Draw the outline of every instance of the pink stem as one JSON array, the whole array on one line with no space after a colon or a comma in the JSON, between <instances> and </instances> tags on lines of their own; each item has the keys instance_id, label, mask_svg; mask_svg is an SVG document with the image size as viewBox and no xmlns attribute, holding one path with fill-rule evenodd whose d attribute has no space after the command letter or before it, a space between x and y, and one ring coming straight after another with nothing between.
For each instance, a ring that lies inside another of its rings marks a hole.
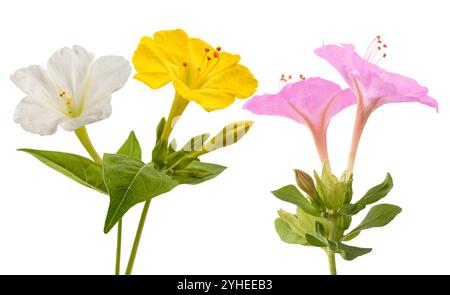
<instances>
[{"instance_id":1,"label":"pink stem","mask_svg":"<svg viewBox=\"0 0 450 295\"><path fill-rule=\"evenodd\" d=\"M348 164L346 173L346 177L349 178L353 173L353 172L357 151L362 134L363 131L369 115L360 108L358 107L357 113L354 126L353 133L352 141L349 154L348 160Z\"/></svg>"},{"instance_id":2,"label":"pink stem","mask_svg":"<svg viewBox=\"0 0 450 295\"><path fill-rule=\"evenodd\" d=\"M312 131L313 136L314 140L322 165L326 162L330 165L329 160L327 144L326 131L324 132L316 132Z\"/></svg>"}]
</instances>

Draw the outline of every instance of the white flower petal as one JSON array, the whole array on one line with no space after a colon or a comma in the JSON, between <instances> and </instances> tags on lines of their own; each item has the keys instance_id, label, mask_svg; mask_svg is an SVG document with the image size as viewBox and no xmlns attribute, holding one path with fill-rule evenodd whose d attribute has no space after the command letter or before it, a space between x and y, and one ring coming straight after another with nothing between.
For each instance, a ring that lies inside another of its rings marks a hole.
<instances>
[{"instance_id":1,"label":"white flower petal","mask_svg":"<svg viewBox=\"0 0 450 295\"><path fill-rule=\"evenodd\" d=\"M73 131L81 127L107 118L111 115L112 111L111 102L111 95L105 99L99 100L96 104L92 104L89 108L85 108L81 116L74 118L69 118L65 121L60 124L62 128L68 131Z\"/></svg>"},{"instance_id":2,"label":"white flower petal","mask_svg":"<svg viewBox=\"0 0 450 295\"><path fill-rule=\"evenodd\" d=\"M79 105L85 94L90 72L90 67L94 57L94 55L85 50L83 47L78 46L74 46L71 48L63 48L56 52L49 60L47 65L48 73L61 89L58 90L67 92L69 96L73 99L75 105Z\"/></svg>"},{"instance_id":3,"label":"white flower petal","mask_svg":"<svg viewBox=\"0 0 450 295\"><path fill-rule=\"evenodd\" d=\"M29 132L42 135L49 135L56 132L58 124L66 119L63 113L60 112L49 105L45 99L36 98L36 97L27 96L20 101L16 108L14 116L14 121L22 126L23 129Z\"/></svg>"},{"instance_id":4,"label":"white flower petal","mask_svg":"<svg viewBox=\"0 0 450 295\"><path fill-rule=\"evenodd\" d=\"M87 109L92 105L97 104L99 100L108 99L112 93L118 90L124 86L128 79L131 71L130 63L124 58L119 56L104 56L99 58L92 64L91 73L88 91L85 100L84 104Z\"/></svg>"},{"instance_id":5,"label":"white flower petal","mask_svg":"<svg viewBox=\"0 0 450 295\"><path fill-rule=\"evenodd\" d=\"M58 110L63 111L64 105L62 101L58 96L58 89L54 82L52 81L47 72L42 66L34 65L25 68L19 69L11 76L11 80L22 90L30 97L37 97L43 99L50 105L54 108Z\"/></svg>"}]
</instances>

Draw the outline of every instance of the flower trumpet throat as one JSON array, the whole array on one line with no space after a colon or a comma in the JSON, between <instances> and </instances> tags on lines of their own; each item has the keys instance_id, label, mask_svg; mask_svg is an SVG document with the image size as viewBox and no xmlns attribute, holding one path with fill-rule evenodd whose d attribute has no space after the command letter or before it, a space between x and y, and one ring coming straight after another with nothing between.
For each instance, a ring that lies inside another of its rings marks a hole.
<instances>
[{"instance_id":1,"label":"flower trumpet throat","mask_svg":"<svg viewBox=\"0 0 450 295\"><path fill-rule=\"evenodd\" d=\"M256 90L258 84L249 69L239 63L241 56L224 52L221 47L213 47L199 38L190 38L182 29L161 31L157 32L151 37L146 36L142 38L135 52L132 60L137 72L134 78L157 90L171 81L178 96L188 101L194 101L208 111L222 109L233 103L236 97L243 99L252 95Z\"/></svg>"}]
</instances>

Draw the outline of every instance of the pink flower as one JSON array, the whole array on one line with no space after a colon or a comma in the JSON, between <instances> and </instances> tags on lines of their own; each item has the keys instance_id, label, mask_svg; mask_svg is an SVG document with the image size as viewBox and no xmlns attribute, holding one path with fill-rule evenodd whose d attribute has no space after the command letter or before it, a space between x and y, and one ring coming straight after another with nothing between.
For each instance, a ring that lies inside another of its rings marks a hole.
<instances>
[{"instance_id":1,"label":"pink flower","mask_svg":"<svg viewBox=\"0 0 450 295\"><path fill-rule=\"evenodd\" d=\"M326 134L327 128L332 117L343 109L356 103L356 98L350 89L342 90L340 86L330 81L319 78L311 78L293 83L290 83L283 87L279 93L255 96L244 105L244 108L256 114L275 115L286 117L305 125L309 128L312 133L320 158L322 162L328 161L328 156Z\"/></svg>"},{"instance_id":2,"label":"pink flower","mask_svg":"<svg viewBox=\"0 0 450 295\"><path fill-rule=\"evenodd\" d=\"M436 100L428 96L428 89L419 85L415 80L404 76L386 71L378 66L376 63L386 57L385 48L387 47L378 35L372 42L363 59L356 53L353 45L327 45L316 49L315 53L330 63L341 75L353 91L357 98L358 109L355 124L352 145L349 158L348 174L352 174L357 149L362 132L367 121L371 113L380 106L387 103L406 102L418 102L433 107L438 111L438 104Z\"/></svg>"}]
</instances>

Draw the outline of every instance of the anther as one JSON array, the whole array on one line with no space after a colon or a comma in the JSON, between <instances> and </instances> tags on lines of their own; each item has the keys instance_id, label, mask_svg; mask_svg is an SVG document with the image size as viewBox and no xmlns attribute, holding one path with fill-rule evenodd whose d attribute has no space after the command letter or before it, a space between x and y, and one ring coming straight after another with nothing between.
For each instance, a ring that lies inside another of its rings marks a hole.
<instances>
[{"instance_id":1,"label":"anther","mask_svg":"<svg viewBox=\"0 0 450 295\"><path fill-rule=\"evenodd\" d=\"M222 46L219 46L215 49L220 52L222 48L220 47Z\"/></svg>"},{"instance_id":2,"label":"anther","mask_svg":"<svg viewBox=\"0 0 450 295\"><path fill-rule=\"evenodd\" d=\"M205 52L207 53L211 50L209 48L205 48Z\"/></svg>"},{"instance_id":3,"label":"anther","mask_svg":"<svg viewBox=\"0 0 450 295\"><path fill-rule=\"evenodd\" d=\"M182 63L183 67L187 67L187 62L184 62Z\"/></svg>"},{"instance_id":4,"label":"anther","mask_svg":"<svg viewBox=\"0 0 450 295\"><path fill-rule=\"evenodd\" d=\"M210 61L211 59L211 57L209 56L207 56L207 60Z\"/></svg>"}]
</instances>

